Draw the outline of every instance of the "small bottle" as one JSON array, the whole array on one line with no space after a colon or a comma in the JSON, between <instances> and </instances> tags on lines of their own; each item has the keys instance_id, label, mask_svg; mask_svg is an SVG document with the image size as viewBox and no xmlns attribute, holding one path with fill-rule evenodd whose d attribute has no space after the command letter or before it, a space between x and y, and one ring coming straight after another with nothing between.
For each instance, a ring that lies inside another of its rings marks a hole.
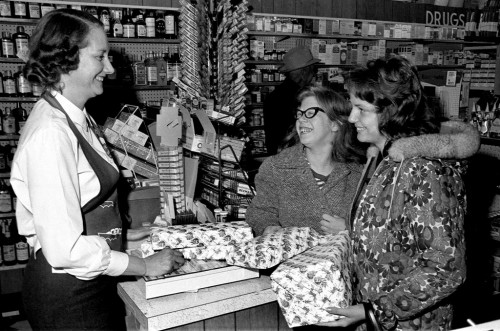
<instances>
[{"instance_id":1,"label":"small bottle","mask_svg":"<svg viewBox=\"0 0 500 331\"><path fill-rule=\"evenodd\" d=\"M26 109L22 107L21 102L17 102L17 106L16 108L12 110L13 114L17 119L18 128L17 131L19 135L21 131L25 124L28 117L28 114ZM11 147L11 155L12 153L12 141L10 145Z\"/></svg>"},{"instance_id":2,"label":"small bottle","mask_svg":"<svg viewBox=\"0 0 500 331\"><path fill-rule=\"evenodd\" d=\"M156 37L156 33L155 20L154 12L150 10L146 12L145 20L146 28L146 37L149 38L154 38Z\"/></svg>"},{"instance_id":3,"label":"small bottle","mask_svg":"<svg viewBox=\"0 0 500 331\"><path fill-rule=\"evenodd\" d=\"M134 84L137 85L147 85L146 74L146 69L145 64L142 60L138 60L134 61L133 65L134 79Z\"/></svg>"},{"instance_id":4,"label":"small bottle","mask_svg":"<svg viewBox=\"0 0 500 331\"><path fill-rule=\"evenodd\" d=\"M15 245L15 241L11 234L10 230L8 226L4 226L5 228L4 239L2 245L2 246L4 265L9 266L14 265L16 264Z\"/></svg>"},{"instance_id":5,"label":"small bottle","mask_svg":"<svg viewBox=\"0 0 500 331\"><path fill-rule=\"evenodd\" d=\"M5 145L6 141L7 140L1 140L0 143L0 173L6 173L10 171L10 169L8 163L8 154L9 152Z\"/></svg>"},{"instance_id":6,"label":"small bottle","mask_svg":"<svg viewBox=\"0 0 500 331\"><path fill-rule=\"evenodd\" d=\"M156 10L155 16L156 14L155 21L156 37L160 38L164 38L165 36L165 14L163 10Z\"/></svg>"},{"instance_id":7,"label":"small bottle","mask_svg":"<svg viewBox=\"0 0 500 331\"><path fill-rule=\"evenodd\" d=\"M19 18L27 18L27 10L26 3L22 1L14 1L13 3L14 13L14 17Z\"/></svg>"},{"instance_id":8,"label":"small bottle","mask_svg":"<svg viewBox=\"0 0 500 331\"><path fill-rule=\"evenodd\" d=\"M158 81L158 85L163 86L169 85L168 84L168 64L165 59L165 58L168 54L169 53L165 54L164 52L163 56L158 56L156 60L157 69Z\"/></svg>"},{"instance_id":9,"label":"small bottle","mask_svg":"<svg viewBox=\"0 0 500 331\"><path fill-rule=\"evenodd\" d=\"M0 1L0 17L12 17L12 14L11 5L10 1L2 1L4 0Z\"/></svg>"},{"instance_id":10,"label":"small bottle","mask_svg":"<svg viewBox=\"0 0 500 331\"><path fill-rule=\"evenodd\" d=\"M38 3L29 2L28 5L28 9L29 17L32 19L37 19L41 18L41 15L40 4Z\"/></svg>"},{"instance_id":11,"label":"small bottle","mask_svg":"<svg viewBox=\"0 0 500 331\"><path fill-rule=\"evenodd\" d=\"M86 11L87 12L93 16L97 19L99 19L99 17L97 9L95 6L86 6L85 8L84 6L84 11Z\"/></svg>"},{"instance_id":12,"label":"small bottle","mask_svg":"<svg viewBox=\"0 0 500 331\"><path fill-rule=\"evenodd\" d=\"M12 212L12 197L10 188L5 182L3 178L0 182L0 213L8 213Z\"/></svg>"},{"instance_id":13,"label":"small bottle","mask_svg":"<svg viewBox=\"0 0 500 331\"><path fill-rule=\"evenodd\" d=\"M16 120L12 113L12 111L10 107L5 107L4 115L2 123L4 134L9 135L17 134L16 133Z\"/></svg>"},{"instance_id":14,"label":"small bottle","mask_svg":"<svg viewBox=\"0 0 500 331\"><path fill-rule=\"evenodd\" d=\"M113 15L113 19L112 32L113 37L118 38L124 37L123 36L124 32L123 30L123 26L121 22L122 18L121 17L121 11L117 10L113 11L112 10Z\"/></svg>"},{"instance_id":15,"label":"small bottle","mask_svg":"<svg viewBox=\"0 0 500 331\"><path fill-rule=\"evenodd\" d=\"M52 5L48 3L42 3L41 6L41 15L44 16L51 11L55 10L55 7Z\"/></svg>"},{"instance_id":16,"label":"small bottle","mask_svg":"<svg viewBox=\"0 0 500 331\"><path fill-rule=\"evenodd\" d=\"M174 12L172 11L167 11L165 14L165 37L168 39L175 39L177 36L177 29L176 16Z\"/></svg>"},{"instance_id":17,"label":"small bottle","mask_svg":"<svg viewBox=\"0 0 500 331\"><path fill-rule=\"evenodd\" d=\"M14 43L9 32L3 31L2 34L2 51L3 57L11 58L15 58L15 48Z\"/></svg>"},{"instance_id":18,"label":"small bottle","mask_svg":"<svg viewBox=\"0 0 500 331\"><path fill-rule=\"evenodd\" d=\"M136 30L136 36L139 38L144 38L147 36L146 31L147 30L145 21L144 20L142 12L139 11L136 16L136 20L135 24Z\"/></svg>"},{"instance_id":19,"label":"small bottle","mask_svg":"<svg viewBox=\"0 0 500 331\"><path fill-rule=\"evenodd\" d=\"M12 35L12 38L14 42L16 55L21 58L25 57L27 58L29 54L28 43L29 45L29 36L25 31L23 26L17 26L16 29L16 33Z\"/></svg>"},{"instance_id":20,"label":"small bottle","mask_svg":"<svg viewBox=\"0 0 500 331\"><path fill-rule=\"evenodd\" d=\"M16 82L13 76L12 75L12 70L8 70L4 72L3 79L2 77L3 83L4 95L7 97L14 97L17 95L16 86Z\"/></svg>"},{"instance_id":21,"label":"small bottle","mask_svg":"<svg viewBox=\"0 0 500 331\"><path fill-rule=\"evenodd\" d=\"M18 264L24 264L28 263L29 257L29 246L25 237L21 235L17 234L16 239L15 247L16 255L16 260Z\"/></svg>"},{"instance_id":22,"label":"small bottle","mask_svg":"<svg viewBox=\"0 0 500 331\"><path fill-rule=\"evenodd\" d=\"M128 38L135 38L135 26L132 20L132 17L128 14L131 12L127 11L127 14L124 19L123 30L123 37Z\"/></svg>"},{"instance_id":23,"label":"small bottle","mask_svg":"<svg viewBox=\"0 0 500 331\"><path fill-rule=\"evenodd\" d=\"M146 79L147 85L151 85L153 86L158 84L158 78L157 65L153 55L152 51L148 52L147 52L145 61L144 62L145 67L146 71Z\"/></svg>"},{"instance_id":24,"label":"small bottle","mask_svg":"<svg viewBox=\"0 0 500 331\"><path fill-rule=\"evenodd\" d=\"M109 9L105 7L101 7L99 11L99 20L102 22L106 35L110 36L111 34L110 14Z\"/></svg>"},{"instance_id":25,"label":"small bottle","mask_svg":"<svg viewBox=\"0 0 500 331\"><path fill-rule=\"evenodd\" d=\"M23 72L23 67L19 65L18 70L14 75L14 78L16 82L16 85L17 95L21 97L30 97L32 94L31 85L27 78L26 77Z\"/></svg>"},{"instance_id":26,"label":"small bottle","mask_svg":"<svg viewBox=\"0 0 500 331\"><path fill-rule=\"evenodd\" d=\"M42 95L43 91L43 89L41 85L37 83L32 83L31 86L32 93L34 97L40 97Z\"/></svg>"}]
</instances>

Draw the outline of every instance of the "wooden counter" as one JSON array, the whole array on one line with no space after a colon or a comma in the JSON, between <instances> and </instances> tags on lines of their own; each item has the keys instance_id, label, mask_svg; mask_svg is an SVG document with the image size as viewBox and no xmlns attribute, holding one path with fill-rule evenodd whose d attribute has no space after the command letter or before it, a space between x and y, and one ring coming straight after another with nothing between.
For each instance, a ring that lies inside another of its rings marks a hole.
<instances>
[{"instance_id":1,"label":"wooden counter","mask_svg":"<svg viewBox=\"0 0 500 331\"><path fill-rule=\"evenodd\" d=\"M129 330L156 330L171 329L196 331L221 330L289 330L276 302L276 297L271 288L269 276L262 276L258 278L201 289L194 293L182 293L146 300L140 284L141 280L123 282L118 285L118 291L119 295L125 303L127 311L127 325ZM185 327L177 328L184 325Z\"/></svg>"}]
</instances>

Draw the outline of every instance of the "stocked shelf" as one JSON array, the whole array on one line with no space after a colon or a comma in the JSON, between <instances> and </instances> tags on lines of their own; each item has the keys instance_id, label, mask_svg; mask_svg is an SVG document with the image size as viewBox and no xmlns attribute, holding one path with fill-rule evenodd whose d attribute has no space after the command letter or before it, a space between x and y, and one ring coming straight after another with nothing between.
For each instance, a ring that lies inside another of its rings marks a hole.
<instances>
[{"instance_id":1,"label":"stocked shelf","mask_svg":"<svg viewBox=\"0 0 500 331\"><path fill-rule=\"evenodd\" d=\"M0 23L9 24L21 25L19 24L27 25L36 25L39 19L19 18L9 18L4 17L0 18Z\"/></svg>"},{"instance_id":2,"label":"stocked shelf","mask_svg":"<svg viewBox=\"0 0 500 331\"><path fill-rule=\"evenodd\" d=\"M245 85L249 87L254 86L277 86L281 84L283 82L281 81L276 82L272 81L274 82L268 82L256 83L246 82Z\"/></svg>"},{"instance_id":3,"label":"stocked shelf","mask_svg":"<svg viewBox=\"0 0 500 331\"><path fill-rule=\"evenodd\" d=\"M109 37L108 39L110 43L141 43L162 44L179 44L181 40L177 39L173 39L155 38L121 38Z\"/></svg>"},{"instance_id":4,"label":"stocked shelf","mask_svg":"<svg viewBox=\"0 0 500 331\"><path fill-rule=\"evenodd\" d=\"M122 85L106 84L104 89L125 89L137 91L150 90L162 90L173 89L175 85L173 84L164 86L150 85L132 85L126 86L128 85Z\"/></svg>"},{"instance_id":5,"label":"stocked shelf","mask_svg":"<svg viewBox=\"0 0 500 331\"><path fill-rule=\"evenodd\" d=\"M0 63L16 63L23 64L25 63L22 59L18 58L14 58L0 57Z\"/></svg>"},{"instance_id":6,"label":"stocked shelf","mask_svg":"<svg viewBox=\"0 0 500 331\"><path fill-rule=\"evenodd\" d=\"M0 102L36 102L40 99L37 97L0 97Z\"/></svg>"},{"instance_id":7,"label":"stocked shelf","mask_svg":"<svg viewBox=\"0 0 500 331\"><path fill-rule=\"evenodd\" d=\"M16 265L8 266L0 266L0 272L5 271L11 270L22 269L26 267L26 264L14 264Z\"/></svg>"}]
</instances>

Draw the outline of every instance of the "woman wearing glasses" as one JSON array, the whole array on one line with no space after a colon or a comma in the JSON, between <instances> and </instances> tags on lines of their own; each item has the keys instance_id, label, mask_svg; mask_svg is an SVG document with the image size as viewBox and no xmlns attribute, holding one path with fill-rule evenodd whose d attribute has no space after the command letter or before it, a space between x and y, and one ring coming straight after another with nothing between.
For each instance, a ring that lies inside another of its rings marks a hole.
<instances>
[{"instance_id":1,"label":"woman wearing glasses","mask_svg":"<svg viewBox=\"0 0 500 331\"><path fill-rule=\"evenodd\" d=\"M356 145L354 126L347 121L351 107L349 102L338 93L323 87L307 87L298 94L298 101L301 107L295 112L296 121L292 139L298 143L265 160L261 166L255 180L257 193L247 211L247 221L255 231L256 236L280 227L310 227L322 233L335 233L346 228L344 219L348 219L349 207L354 195L357 183L361 176L364 151Z\"/></svg>"}]
</instances>

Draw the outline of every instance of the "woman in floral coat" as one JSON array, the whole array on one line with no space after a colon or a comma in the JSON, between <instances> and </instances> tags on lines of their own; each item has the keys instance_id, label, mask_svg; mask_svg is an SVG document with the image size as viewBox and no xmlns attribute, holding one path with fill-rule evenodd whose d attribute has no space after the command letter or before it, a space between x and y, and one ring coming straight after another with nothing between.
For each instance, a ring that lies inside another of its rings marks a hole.
<instances>
[{"instance_id":1,"label":"woman in floral coat","mask_svg":"<svg viewBox=\"0 0 500 331\"><path fill-rule=\"evenodd\" d=\"M455 122L440 123L425 102L420 81L407 60L397 57L386 60L379 60L369 63L368 67L354 70L349 75L347 85L353 107L348 121L356 125L358 140L372 144L379 150L379 162L368 184L361 183L362 192L355 203L357 207L352 226L353 251L355 260L353 265L357 304L346 309L332 308L327 311L345 318L326 324L330 326L346 326L366 322L376 328L387 330L445 330L451 328L452 312L450 297L465 280L466 270L465 265L464 218L466 210L466 198L463 178L464 164L459 160L473 155L479 148L479 137L477 131L465 123Z\"/></svg>"}]
</instances>

